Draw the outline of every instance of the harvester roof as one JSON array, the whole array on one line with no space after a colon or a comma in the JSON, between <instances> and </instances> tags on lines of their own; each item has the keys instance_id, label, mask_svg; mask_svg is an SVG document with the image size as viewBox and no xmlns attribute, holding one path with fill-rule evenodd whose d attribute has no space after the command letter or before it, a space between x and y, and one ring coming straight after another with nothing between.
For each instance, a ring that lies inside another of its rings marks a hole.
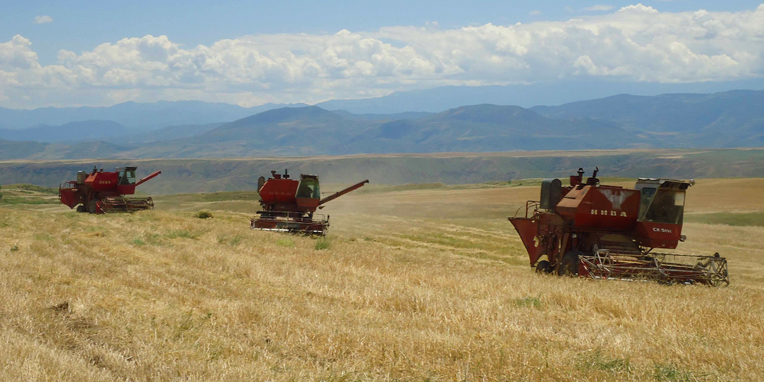
<instances>
[{"instance_id":1,"label":"harvester roof","mask_svg":"<svg viewBox=\"0 0 764 382\"><path fill-rule=\"evenodd\" d=\"M640 190L644 188L655 188L672 189L685 190L691 186L695 184L695 182L693 179L687 180L667 179L661 178L638 178L637 183L636 181L635 189Z\"/></svg>"}]
</instances>

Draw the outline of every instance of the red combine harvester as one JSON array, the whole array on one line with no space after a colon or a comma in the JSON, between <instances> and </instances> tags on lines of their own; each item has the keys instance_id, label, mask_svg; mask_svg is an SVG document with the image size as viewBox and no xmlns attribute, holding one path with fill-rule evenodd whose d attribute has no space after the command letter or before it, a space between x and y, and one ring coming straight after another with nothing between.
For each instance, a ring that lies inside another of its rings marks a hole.
<instances>
[{"instance_id":1,"label":"red combine harvester","mask_svg":"<svg viewBox=\"0 0 764 382\"><path fill-rule=\"evenodd\" d=\"M686 190L694 184L693 180L638 178L634 189L613 186L601 185L597 176L598 169L584 182L583 169L579 169L577 175L570 176L570 186L562 186L560 179L546 179L542 181L540 201L530 201L526 203L525 217L509 217L510 221L517 231L529 255L530 265L540 272L589 277L596 279L653 280L669 283L703 284L716 286L729 284L727 261L717 253L712 256L694 256L653 252L655 248L674 249L687 238L681 233Z\"/></svg>"},{"instance_id":2,"label":"red combine harvester","mask_svg":"<svg viewBox=\"0 0 764 382\"><path fill-rule=\"evenodd\" d=\"M159 175L162 171L157 171L146 177L136 182L135 173L136 167L117 168L115 172L104 172L102 168L99 172L95 167L89 174L80 170L77 174L77 180L64 183L59 189L59 197L61 202L71 208L75 208L79 212L86 212L98 214L116 212L131 212L141 210L153 209L154 205L151 197L143 198L128 198L123 195L133 195L137 186Z\"/></svg>"},{"instance_id":3,"label":"red combine harvester","mask_svg":"<svg viewBox=\"0 0 764 382\"><path fill-rule=\"evenodd\" d=\"M299 181L291 179L286 169L283 175L271 170L272 176L266 181L264 177L260 177L258 181L258 192L261 198L262 211L258 211L256 217L251 220L251 229L326 235L329 224L329 217L324 218L323 215L314 215L315 210L323 208L324 204L361 187L370 181L365 180L322 199L320 193L318 176L301 174Z\"/></svg>"}]
</instances>

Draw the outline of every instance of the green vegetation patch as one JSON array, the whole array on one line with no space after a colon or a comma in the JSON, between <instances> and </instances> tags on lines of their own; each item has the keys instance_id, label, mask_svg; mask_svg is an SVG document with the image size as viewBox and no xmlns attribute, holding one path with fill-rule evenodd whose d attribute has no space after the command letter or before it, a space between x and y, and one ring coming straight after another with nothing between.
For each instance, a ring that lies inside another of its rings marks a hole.
<instances>
[{"instance_id":1,"label":"green vegetation patch","mask_svg":"<svg viewBox=\"0 0 764 382\"><path fill-rule=\"evenodd\" d=\"M22 204L34 205L53 204L59 204L59 200L54 200L38 198L30 197L31 198L20 197L16 197L2 196L0 199L0 204L7 204L11 205Z\"/></svg>"},{"instance_id":2,"label":"green vegetation patch","mask_svg":"<svg viewBox=\"0 0 764 382\"><path fill-rule=\"evenodd\" d=\"M597 349L597 350L581 354L577 357L577 367L582 370L595 370L614 373L619 373L624 372L628 373L632 370L632 366L628 358L624 359L623 358L613 357L603 354L601 350Z\"/></svg>"},{"instance_id":3,"label":"green vegetation patch","mask_svg":"<svg viewBox=\"0 0 764 382\"><path fill-rule=\"evenodd\" d=\"M236 246L240 244L243 237L239 235L229 236L225 235L217 237L218 244L223 244L231 246Z\"/></svg>"},{"instance_id":4,"label":"green vegetation patch","mask_svg":"<svg viewBox=\"0 0 764 382\"><path fill-rule=\"evenodd\" d=\"M519 307L538 308L542 308L542 303L539 297L527 296L522 298L516 299L514 301L515 305Z\"/></svg>"},{"instance_id":5,"label":"green vegetation patch","mask_svg":"<svg viewBox=\"0 0 764 382\"><path fill-rule=\"evenodd\" d=\"M188 230L174 230L169 232L166 236L168 238L173 239L177 238L194 239L194 240L199 238L202 234L201 232L196 232Z\"/></svg>"},{"instance_id":6,"label":"green vegetation patch","mask_svg":"<svg viewBox=\"0 0 764 382\"><path fill-rule=\"evenodd\" d=\"M159 196L155 197L156 200L161 200L170 199L177 202L210 202L231 201L235 200L240 201L259 201L260 199L259 194L255 191L234 191L232 192L197 193L176 194Z\"/></svg>"},{"instance_id":7,"label":"green vegetation patch","mask_svg":"<svg viewBox=\"0 0 764 382\"><path fill-rule=\"evenodd\" d=\"M690 372L681 369L672 363L668 363L666 364L655 364L654 371L653 375L656 380L661 381L671 381L688 382L695 381L699 380L699 376L697 376Z\"/></svg>"},{"instance_id":8,"label":"green vegetation patch","mask_svg":"<svg viewBox=\"0 0 764 382\"><path fill-rule=\"evenodd\" d=\"M734 226L753 226L764 227L764 212L756 212L752 213L715 213L707 214L685 215L685 222L709 224L720 224Z\"/></svg>"},{"instance_id":9,"label":"green vegetation patch","mask_svg":"<svg viewBox=\"0 0 764 382\"><path fill-rule=\"evenodd\" d=\"M331 240L325 237L320 237L316 242L315 246L315 250L325 250L330 248L331 246Z\"/></svg>"},{"instance_id":10,"label":"green vegetation patch","mask_svg":"<svg viewBox=\"0 0 764 382\"><path fill-rule=\"evenodd\" d=\"M58 194L57 189L43 187L29 184L14 184L1 187L2 193L0 193L0 204L10 205L25 204L30 205L53 204L58 204L59 202L58 198L51 197Z\"/></svg>"},{"instance_id":11,"label":"green vegetation patch","mask_svg":"<svg viewBox=\"0 0 764 382\"><path fill-rule=\"evenodd\" d=\"M213 216L213 214L209 211L204 210L197 212L195 215L196 218L205 219L212 218Z\"/></svg>"},{"instance_id":12,"label":"green vegetation patch","mask_svg":"<svg viewBox=\"0 0 764 382\"><path fill-rule=\"evenodd\" d=\"M49 195L58 195L58 190L53 188L44 187L30 184L16 184L12 185L6 186L6 189L16 189L20 191L24 191L44 194Z\"/></svg>"},{"instance_id":13,"label":"green vegetation patch","mask_svg":"<svg viewBox=\"0 0 764 382\"><path fill-rule=\"evenodd\" d=\"M287 247L291 248L296 246L294 240L288 237L285 237L277 239L276 243L278 246Z\"/></svg>"}]
</instances>

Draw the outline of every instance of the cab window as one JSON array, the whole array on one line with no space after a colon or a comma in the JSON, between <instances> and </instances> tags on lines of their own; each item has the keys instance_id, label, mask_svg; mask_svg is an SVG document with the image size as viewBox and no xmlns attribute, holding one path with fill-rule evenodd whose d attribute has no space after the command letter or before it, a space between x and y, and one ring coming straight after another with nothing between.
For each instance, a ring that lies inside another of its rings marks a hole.
<instances>
[{"instance_id":1,"label":"cab window","mask_svg":"<svg viewBox=\"0 0 764 382\"><path fill-rule=\"evenodd\" d=\"M125 170L123 171L119 171L118 175L119 177L119 184L122 185L131 185L135 183L135 172L132 170Z\"/></svg>"},{"instance_id":2,"label":"cab window","mask_svg":"<svg viewBox=\"0 0 764 382\"><path fill-rule=\"evenodd\" d=\"M681 224L683 220L683 211L685 200L685 195L684 191L671 190L665 189L642 189L642 198L640 208L640 221L675 224Z\"/></svg>"},{"instance_id":3,"label":"cab window","mask_svg":"<svg viewBox=\"0 0 764 382\"><path fill-rule=\"evenodd\" d=\"M317 179L301 179L298 189L296 197L301 198L307 198L320 199L320 195L319 184Z\"/></svg>"}]
</instances>

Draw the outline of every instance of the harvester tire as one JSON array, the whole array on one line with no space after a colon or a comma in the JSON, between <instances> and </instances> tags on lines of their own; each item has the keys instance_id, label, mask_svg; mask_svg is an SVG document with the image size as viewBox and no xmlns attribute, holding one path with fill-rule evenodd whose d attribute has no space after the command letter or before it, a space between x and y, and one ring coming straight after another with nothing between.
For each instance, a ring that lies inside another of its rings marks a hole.
<instances>
[{"instance_id":1,"label":"harvester tire","mask_svg":"<svg viewBox=\"0 0 764 382\"><path fill-rule=\"evenodd\" d=\"M92 200L88 203L87 210L90 214L94 214L98 211L97 210L96 200Z\"/></svg>"},{"instance_id":2,"label":"harvester tire","mask_svg":"<svg viewBox=\"0 0 764 382\"><path fill-rule=\"evenodd\" d=\"M81 213L87 212L86 211L85 206L83 205L78 205L76 209L76 212Z\"/></svg>"},{"instance_id":3,"label":"harvester tire","mask_svg":"<svg viewBox=\"0 0 764 382\"><path fill-rule=\"evenodd\" d=\"M552 269L551 265L550 265L549 261L543 260L538 262L535 268L535 272L544 274L551 273Z\"/></svg>"},{"instance_id":4,"label":"harvester tire","mask_svg":"<svg viewBox=\"0 0 764 382\"><path fill-rule=\"evenodd\" d=\"M579 257L583 253L579 251L570 251L564 255L561 263L560 270L560 275L574 277L578 275Z\"/></svg>"}]
</instances>

